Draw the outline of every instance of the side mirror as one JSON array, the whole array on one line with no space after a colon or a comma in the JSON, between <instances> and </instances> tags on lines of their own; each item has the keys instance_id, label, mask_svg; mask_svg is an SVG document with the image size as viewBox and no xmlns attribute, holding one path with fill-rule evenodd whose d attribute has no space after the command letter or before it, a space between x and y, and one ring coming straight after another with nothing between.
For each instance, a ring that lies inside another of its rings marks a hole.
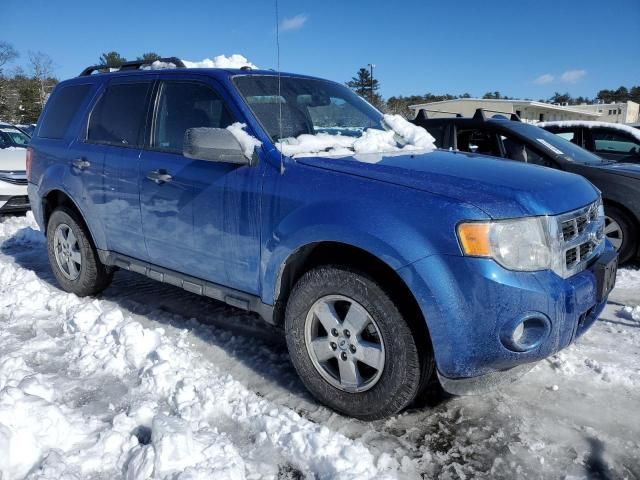
<instances>
[{"instance_id":1,"label":"side mirror","mask_svg":"<svg viewBox=\"0 0 640 480\"><path fill-rule=\"evenodd\" d=\"M199 127L201 128L195 128L187 129L185 133L183 147L183 155L188 158L199 160L254 166L255 153L251 159L244 155L241 145L232 133L228 129Z\"/></svg>"}]
</instances>

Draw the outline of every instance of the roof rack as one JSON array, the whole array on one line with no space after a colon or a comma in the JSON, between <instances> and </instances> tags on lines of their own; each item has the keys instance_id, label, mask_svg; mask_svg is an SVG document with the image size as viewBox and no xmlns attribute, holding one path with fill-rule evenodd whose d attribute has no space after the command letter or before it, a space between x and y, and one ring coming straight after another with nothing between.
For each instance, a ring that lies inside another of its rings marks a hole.
<instances>
[{"instance_id":1,"label":"roof rack","mask_svg":"<svg viewBox=\"0 0 640 480\"><path fill-rule=\"evenodd\" d=\"M503 114L509 116L509 120L514 121L521 122L520 117L516 113L493 110L488 109L478 108L472 118L476 120L481 120L486 121L488 118L484 112L489 112Z\"/></svg>"},{"instance_id":2,"label":"roof rack","mask_svg":"<svg viewBox=\"0 0 640 480\"><path fill-rule=\"evenodd\" d=\"M184 62L180 59L176 57L167 57L151 61L145 60L128 61L118 66L110 66L102 64L90 66L84 69L80 74L80 76L89 76L96 72L101 73L119 72L127 70L138 70L145 66L150 66L156 61L173 64L177 68L186 68Z\"/></svg>"},{"instance_id":3,"label":"roof rack","mask_svg":"<svg viewBox=\"0 0 640 480\"><path fill-rule=\"evenodd\" d=\"M441 110L434 110L422 108L420 108L414 120L425 120L429 119L427 112L436 113L442 113L454 115L458 118L462 117L461 113L443 111Z\"/></svg>"}]
</instances>

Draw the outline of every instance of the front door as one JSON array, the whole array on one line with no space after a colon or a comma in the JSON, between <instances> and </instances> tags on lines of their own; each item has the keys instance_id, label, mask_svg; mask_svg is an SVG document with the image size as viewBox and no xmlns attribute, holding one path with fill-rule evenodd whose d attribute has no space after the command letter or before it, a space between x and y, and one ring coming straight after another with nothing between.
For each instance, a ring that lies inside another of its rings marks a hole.
<instances>
[{"instance_id":1,"label":"front door","mask_svg":"<svg viewBox=\"0 0 640 480\"><path fill-rule=\"evenodd\" d=\"M159 85L149 148L143 152L139 179L143 226L149 259L154 264L210 281L253 293L257 292L259 245L258 224L260 175L258 168L219 162L199 161L182 156L184 134L187 129L196 127L225 128L233 123L238 115L232 111L214 83L186 74L179 79L163 81ZM246 228L247 221L253 226Z\"/></svg>"}]
</instances>

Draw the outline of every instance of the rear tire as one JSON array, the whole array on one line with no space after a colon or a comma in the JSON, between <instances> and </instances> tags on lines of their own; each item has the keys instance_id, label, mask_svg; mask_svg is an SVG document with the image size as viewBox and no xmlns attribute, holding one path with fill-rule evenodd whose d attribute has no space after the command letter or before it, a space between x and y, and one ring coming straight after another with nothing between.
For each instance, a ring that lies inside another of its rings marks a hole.
<instances>
[{"instance_id":1,"label":"rear tire","mask_svg":"<svg viewBox=\"0 0 640 480\"><path fill-rule=\"evenodd\" d=\"M112 272L100 262L87 228L77 213L66 207L60 206L50 216L47 228L47 245L50 264L54 274L61 288L66 291L82 297L97 294L106 288L112 282Z\"/></svg>"},{"instance_id":2,"label":"rear tire","mask_svg":"<svg viewBox=\"0 0 640 480\"><path fill-rule=\"evenodd\" d=\"M393 415L408 406L419 392L425 377L429 379L434 367L430 346L419 344L409 325L389 296L375 281L362 273L339 266L321 266L306 273L296 284L289 298L285 315L286 340L292 361L305 386L320 402L341 413L364 420L373 420Z\"/></svg>"},{"instance_id":3,"label":"rear tire","mask_svg":"<svg viewBox=\"0 0 640 480\"><path fill-rule=\"evenodd\" d=\"M622 210L613 206L605 206L605 233L618 252L619 259L619 263L622 264L632 259L636 254L638 247L638 231L632 219Z\"/></svg>"}]
</instances>

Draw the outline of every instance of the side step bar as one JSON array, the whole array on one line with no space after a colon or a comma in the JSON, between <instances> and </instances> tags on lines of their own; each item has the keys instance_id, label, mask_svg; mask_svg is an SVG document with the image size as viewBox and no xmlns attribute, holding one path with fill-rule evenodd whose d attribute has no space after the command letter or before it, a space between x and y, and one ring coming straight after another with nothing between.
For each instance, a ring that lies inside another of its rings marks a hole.
<instances>
[{"instance_id":1,"label":"side step bar","mask_svg":"<svg viewBox=\"0 0 640 480\"><path fill-rule=\"evenodd\" d=\"M114 252L102 250L98 250L98 256L103 264L120 268L144 275L151 279L179 287L192 293L214 299L240 309L257 313L270 324L274 324L274 307L263 303L258 296L252 295L181 273L145 262Z\"/></svg>"}]
</instances>

